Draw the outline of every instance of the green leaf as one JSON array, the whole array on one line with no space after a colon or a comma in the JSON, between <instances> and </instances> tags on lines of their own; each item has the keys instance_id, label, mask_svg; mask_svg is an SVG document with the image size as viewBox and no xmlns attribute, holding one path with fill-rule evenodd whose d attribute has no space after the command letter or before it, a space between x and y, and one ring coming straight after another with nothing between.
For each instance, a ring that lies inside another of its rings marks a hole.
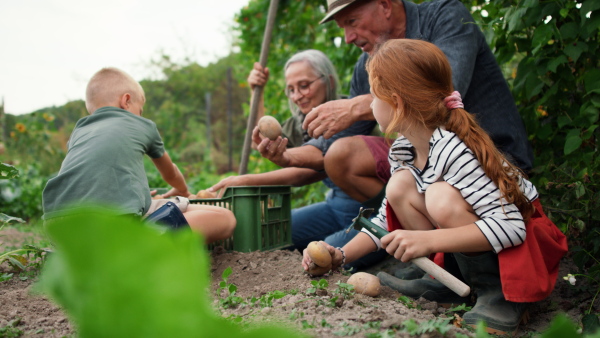
<instances>
[{"instance_id":1,"label":"green leaf","mask_svg":"<svg viewBox=\"0 0 600 338\"><path fill-rule=\"evenodd\" d=\"M564 148L564 154L567 155L578 149L581 145L582 144L582 140L580 136L580 132L581 133L579 129L572 129L574 130L570 130L566 137Z\"/></svg>"},{"instance_id":2,"label":"green leaf","mask_svg":"<svg viewBox=\"0 0 600 338\"><path fill-rule=\"evenodd\" d=\"M48 225L46 230L57 247L44 266L37 289L45 292L61 305L77 325L78 337L194 337L200 334L209 337L245 336L250 337L281 336L295 336L294 332L273 327L247 331L214 313L208 294L209 261L201 237L190 231L167 232L163 234L133 219L116 216L93 209L86 209L82 213Z\"/></svg>"},{"instance_id":3,"label":"green leaf","mask_svg":"<svg viewBox=\"0 0 600 338\"><path fill-rule=\"evenodd\" d=\"M579 57L583 52L588 50L588 48L587 44L581 41L566 45L564 49L564 53L571 58L573 62L578 62L576 61L580 58Z\"/></svg>"},{"instance_id":4,"label":"green leaf","mask_svg":"<svg viewBox=\"0 0 600 338\"><path fill-rule=\"evenodd\" d=\"M536 137L541 140L548 140L553 131L553 129L551 125L550 124L546 124L537 130Z\"/></svg>"},{"instance_id":5,"label":"green leaf","mask_svg":"<svg viewBox=\"0 0 600 338\"><path fill-rule=\"evenodd\" d=\"M557 120L558 124L558 128L562 128L568 125L570 125L572 124L572 120L569 117L565 116L559 116Z\"/></svg>"},{"instance_id":6,"label":"green leaf","mask_svg":"<svg viewBox=\"0 0 600 338\"><path fill-rule=\"evenodd\" d=\"M583 3L580 9L581 20L582 22L586 20L587 18L586 16L588 12L600 9L600 1L588 0L587 1L583 1Z\"/></svg>"},{"instance_id":7,"label":"green leaf","mask_svg":"<svg viewBox=\"0 0 600 338\"><path fill-rule=\"evenodd\" d=\"M583 184L579 181L578 181L574 184L576 185L575 194L577 199L578 199L585 195L585 188Z\"/></svg>"},{"instance_id":8,"label":"green leaf","mask_svg":"<svg viewBox=\"0 0 600 338\"><path fill-rule=\"evenodd\" d=\"M9 179L18 178L19 176L19 171L13 166L9 164L4 163L0 163L0 179Z\"/></svg>"},{"instance_id":9,"label":"green leaf","mask_svg":"<svg viewBox=\"0 0 600 338\"><path fill-rule=\"evenodd\" d=\"M553 59L547 64L548 66L548 70L549 70L554 73L556 73L556 70L558 66L568 62L568 60L566 56L565 55L561 55L558 57Z\"/></svg>"},{"instance_id":10,"label":"green leaf","mask_svg":"<svg viewBox=\"0 0 600 338\"><path fill-rule=\"evenodd\" d=\"M506 19L508 23L508 29L509 31L513 31L517 30L521 26L522 20L522 19L525 15L527 11L527 9L525 8L513 7L507 12L506 17Z\"/></svg>"},{"instance_id":11,"label":"green leaf","mask_svg":"<svg viewBox=\"0 0 600 338\"><path fill-rule=\"evenodd\" d=\"M531 44L532 48L539 46L543 46L547 44L549 40L551 40L553 36L553 28L550 23L548 24L542 24L535 29L532 40Z\"/></svg>"},{"instance_id":12,"label":"green leaf","mask_svg":"<svg viewBox=\"0 0 600 338\"><path fill-rule=\"evenodd\" d=\"M592 125L588 127L588 129L583 132L582 136L581 136L583 140L587 140L591 138L591 136L593 136L595 130L597 129L598 125Z\"/></svg>"},{"instance_id":13,"label":"green leaf","mask_svg":"<svg viewBox=\"0 0 600 338\"><path fill-rule=\"evenodd\" d=\"M577 329L574 323L570 320L564 314L560 314L552 320L550 327L541 334L540 338L565 337L577 337L581 336L577 333Z\"/></svg>"},{"instance_id":14,"label":"green leaf","mask_svg":"<svg viewBox=\"0 0 600 338\"><path fill-rule=\"evenodd\" d=\"M577 37L579 29L576 23L572 22L568 22L561 26L560 31L562 39L567 40L575 39Z\"/></svg>"},{"instance_id":15,"label":"green leaf","mask_svg":"<svg viewBox=\"0 0 600 338\"><path fill-rule=\"evenodd\" d=\"M600 321L598 315L589 313L583 316L582 319L583 333L586 334L591 334L589 335L596 333L600 334L599 329L600 331Z\"/></svg>"},{"instance_id":16,"label":"green leaf","mask_svg":"<svg viewBox=\"0 0 600 338\"><path fill-rule=\"evenodd\" d=\"M232 269L231 267L227 267L223 272L222 275L222 279L226 281L228 278L232 273Z\"/></svg>"},{"instance_id":17,"label":"green leaf","mask_svg":"<svg viewBox=\"0 0 600 338\"><path fill-rule=\"evenodd\" d=\"M595 93L599 93L600 95L600 69L596 68L597 69L590 69L584 76L584 80L585 88L588 93L594 92Z\"/></svg>"}]
</instances>

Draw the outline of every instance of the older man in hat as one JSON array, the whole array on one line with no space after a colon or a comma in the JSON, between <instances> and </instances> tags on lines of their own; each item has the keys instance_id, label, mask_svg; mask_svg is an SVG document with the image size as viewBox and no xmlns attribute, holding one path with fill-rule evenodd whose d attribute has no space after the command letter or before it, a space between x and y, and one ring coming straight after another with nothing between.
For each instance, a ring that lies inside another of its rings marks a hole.
<instances>
[{"instance_id":1,"label":"older man in hat","mask_svg":"<svg viewBox=\"0 0 600 338\"><path fill-rule=\"evenodd\" d=\"M321 24L333 20L344 30L346 43L354 44L364 52L358 60L352 77L350 99L331 101L316 108L307 115L303 126L314 138L322 135L328 138L359 120L374 120L370 105L372 99L365 66L368 55L378 44L390 39L404 38L425 40L433 43L445 53L452 67L454 88L462 95L465 109L474 114L481 125L490 135L497 146L518 166L526 172L531 171L533 160L532 152L523 123L504 77L481 31L464 5L457 0L436 0L419 4L398 0L327 0L328 11ZM330 149L325 159L326 171L331 179L349 195L360 202L364 202L377 196L389 178L388 147L383 138L356 136L336 141Z\"/></svg>"},{"instance_id":2,"label":"older man in hat","mask_svg":"<svg viewBox=\"0 0 600 338\"><path fill-rule=\"evenodd\" d=\"M352 78L350 99L331 101L315 108L306 117L303 127L314 137L322 135L327 138L358 120L374 120L370 105L372 99L365 66L368 56L379 44L390 39L416 39L428 41L436 45L446 54L452 67L454 88L462 95L465 109L475 115L479 123L490 135L497 146L518 166L526 172L532 169L533 156L524 126L505 79L481 31L464 5L457 0L435 0L419 4L400 0L327 0L328 11L321 23L333 20L344 30L346 43L354 44L364 52L356 64ZM385 193L384 187L390 176L388 157L389 144L384 138L371 136L355 136L337 140L330 148L325 158L325 169L332 181L354 199L367 204L374 202ZM398 281L393 277L383 282L410 296L427 298L446 303L461 303L466 301L438 282L426 276L418 279L424 272L409 268L397 271L396 276L406 280ZM451 268L456 262L446 261L446 266ZM332 238L344 236L333 234L326 242Z\"/></svg>"}]
</instances>

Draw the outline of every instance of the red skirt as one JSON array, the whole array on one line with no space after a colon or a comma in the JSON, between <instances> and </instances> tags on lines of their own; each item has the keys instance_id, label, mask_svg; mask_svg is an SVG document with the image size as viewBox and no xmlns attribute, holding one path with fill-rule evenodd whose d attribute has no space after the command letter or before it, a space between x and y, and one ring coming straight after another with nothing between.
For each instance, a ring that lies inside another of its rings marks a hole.
<instances>
[{"instance_id":1,"label":"red skirt","mask_svg":"<svg viewBox=\"0 0 600 338\"><path fill-rule=\"evenodd\" d=\"M532 202L536 210L526 225L526 240L520 245L503 250L498 255L502 290L506 299L513 302L535 302L543 300L553 291L557 278L560 259L564 256L568 249L566 237L544 213L540 201L537 199ZM403 228L388 203L386 209L389 231ZM443 267L443 253L432 254L434 262Z\"/></svg>"}]
</instances>

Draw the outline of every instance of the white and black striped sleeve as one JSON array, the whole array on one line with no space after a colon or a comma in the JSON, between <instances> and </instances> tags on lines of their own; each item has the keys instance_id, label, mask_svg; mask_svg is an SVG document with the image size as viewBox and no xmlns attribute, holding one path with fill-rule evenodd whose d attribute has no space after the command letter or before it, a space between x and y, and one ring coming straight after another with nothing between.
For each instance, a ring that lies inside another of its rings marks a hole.
<instances>
[{"instance_id":1,"label":"white and black striped sleeve","mask_svg":"<svg viewBox=\"0 0 600 338\"><path fill-rule=\"evenodd\" d=\"M432 147L430 151L430 162L432 166L424 173L423 178L427 185L431 184L441 179L445 181L460 191L462 196L473 208L480 220L475 223L486 237L496 253L506 248L522 244L525 239L525 225L521 213L515 205L500 198L500 191L497 186L485 173L481 165L469 148L453 133L438 129L434 134ZM429 175L426 180L425 175Z\"/></svg>"}]
</instances>

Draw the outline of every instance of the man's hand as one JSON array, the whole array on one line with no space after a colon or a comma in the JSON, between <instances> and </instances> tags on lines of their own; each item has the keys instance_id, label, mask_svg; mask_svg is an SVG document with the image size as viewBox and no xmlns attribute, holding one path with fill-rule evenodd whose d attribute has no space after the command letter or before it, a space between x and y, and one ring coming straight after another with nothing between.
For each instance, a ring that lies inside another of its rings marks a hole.
<instances>
[{"instance_id":1,"label":"man's hand","mask_svg":"<svg viewBox=\"0 0 600 338\"><path fill-rule=\"evenodd\" d=\"M213 193L218 192L217 197L217 198L221 198L225 191L227 187L234 186L242 186L246 185L244 182L244 175L240 176L231 176L223 179L219 182L206 190Z\"/></svg>"},{"instance_id":2,"label":"man's hand","mask_svg":"<svg viewBox=\"0 0 600 338\"><path fill-rule=\"evenodd\" d=\"M316 138L323 136L327 139L351 126L355 122L361 120L372 120L374 119L370 105L373 97L369 94L349 99L334 100L322 104L316 107L306 115L302 128L306 130L311 137Z\"/></svg>"},{"instance_id":3,"label":"man's hand","mask_svg":"<svg viewBox=\"0 0 600 338\"><path fill-rule=\"evenodd\" d=\"M258 127L255 127L252 134L253 140L257 145L257 149L261 154L261 156L282 167L287 167L291 160L286 150L287 150L288 139L280 136L274 141L272 141L267 138L261 136Z\"/></svg>"}]
</instances>

